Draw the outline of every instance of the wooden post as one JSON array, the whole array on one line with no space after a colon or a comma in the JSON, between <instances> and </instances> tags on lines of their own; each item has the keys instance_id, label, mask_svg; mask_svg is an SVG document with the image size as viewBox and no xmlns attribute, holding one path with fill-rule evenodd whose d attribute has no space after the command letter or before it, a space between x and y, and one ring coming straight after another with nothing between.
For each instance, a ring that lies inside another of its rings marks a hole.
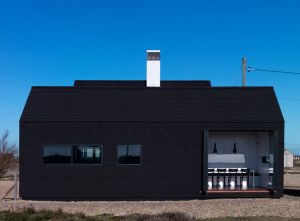
<instances>
[{"instance_id":1,"label":"wooden post","mask_svg":"<svg viewBox=\"0 0 300 221\"><path fill-rule=\"evenodd\" d=\"M208 182L208 147L209 131L205 129L204 128L202 135L203 135L202 150L202 183L201 194L204 195L206 194Z\"/></svg>"},{"instance_id":2,"label":"wooden post","mask_svg":"<svg viewBox=\"0 0 300 221\"><path fill-rule=\"evenodd\" d=\"M17 200L18 189L17 178L17 172L15 169L14 174L14 200Z\"/></svg>"}]
</instances>

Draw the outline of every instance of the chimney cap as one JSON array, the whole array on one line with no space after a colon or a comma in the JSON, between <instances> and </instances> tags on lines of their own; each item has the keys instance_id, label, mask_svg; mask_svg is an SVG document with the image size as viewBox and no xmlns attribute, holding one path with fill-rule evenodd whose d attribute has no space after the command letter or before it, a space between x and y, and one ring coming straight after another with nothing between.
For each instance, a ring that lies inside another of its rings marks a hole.
<instances>
[{"instance_id":1,"label":"chimney cap","mask_svg":"<svg viewBox=\"0 0 300 221\"><path fill-rule=\"evenodd\" d=\"M160 53L160 50L147 50L147 53Z\"/></svg>"}]
</instances>

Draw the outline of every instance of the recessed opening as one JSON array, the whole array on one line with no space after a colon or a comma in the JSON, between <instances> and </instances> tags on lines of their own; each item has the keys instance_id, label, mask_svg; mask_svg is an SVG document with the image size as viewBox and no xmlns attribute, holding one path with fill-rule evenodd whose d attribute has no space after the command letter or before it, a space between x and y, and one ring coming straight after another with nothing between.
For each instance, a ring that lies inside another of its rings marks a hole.
<instances>
[{"instance_id":1,"label":"recessed opening","mask_svg":"<svg viewBox=\"0 0 300 221\"><path fill-rule=\"evenodd\" d=\"M148 52L147 55L147 60L160 60L160 52Z\"/></svg>"},{"instance_id":2,"label":"recessed opening","mask_svg":"<svg viewBox=\"0 0 300 221\"><path fill-rule=\"evenodd\" d=\"M271 142L270 133L267 131L232 132L220 131L212 131L209 133L208 152L208 177L207 184L208 190L226 191L237 190L241 191L266 190L272 190L276 174L273 173L274 151L274 147Z\"/></svg>"}]
</instances>

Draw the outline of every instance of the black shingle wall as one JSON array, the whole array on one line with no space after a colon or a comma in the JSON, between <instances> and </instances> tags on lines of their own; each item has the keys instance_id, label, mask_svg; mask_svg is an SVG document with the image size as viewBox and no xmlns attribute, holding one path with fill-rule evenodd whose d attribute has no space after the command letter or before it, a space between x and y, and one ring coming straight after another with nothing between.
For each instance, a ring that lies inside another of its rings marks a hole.
<instances>
[{"instance_id":1,"label":"black shingle wall","mask_svg":"<svg viewBox=\"0 0 300 221\"><path fill-rule=\"evenodd\" d=\"M276 196L282 196L283 174L283 124L274 123L270 124L257 123L253 124L211 124L157 123L90 123L86 122L68 123L20 123L20 196L24 198L57 199L75 198L86 199L112 199L116 198L137 199L199 198L202 180L202 129L217 130L249 130L253 131L268 130L278 130L279 134L278 147L278 170ZM42 164L42 146L46 144L100 144L104 145L103 165L78 165L72 164L68 165L62 164L58 165ZM141 166L128 165L117 165L117 144L142 144L142 150Z\"/></svg>"},{"instance_id":2,"label":"black shingle wall","mask_svg":"<svg viewBox=\"0 0 300 221\"><path fill-rule=\"evenodd\" d=\"M22 123L20 137L20 196L24 198L111 198L167 198L171 197L180 198L198 197L201 188L202 130L197 125L183 124L121 123ZM103 144L104 149L103 156L103 165L86 165L66 164L56 165L42 163L42 146L46 144ZM142 144L142 151L141 165L117 165L117 144Z\"/></svg>"}]
</instances>

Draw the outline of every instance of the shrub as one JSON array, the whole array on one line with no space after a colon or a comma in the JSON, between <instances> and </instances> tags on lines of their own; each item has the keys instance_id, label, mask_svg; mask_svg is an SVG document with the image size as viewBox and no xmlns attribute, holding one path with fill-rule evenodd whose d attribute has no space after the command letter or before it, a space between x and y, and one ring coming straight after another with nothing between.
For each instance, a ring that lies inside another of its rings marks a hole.
<instances>
[{"instance_id":1,"label":"shrub","mask_svg":"<svg viewBox=\"0 0 300 221\"><path fill-rule=\"evenodd\" d=\"M9 132L7 131L6 130L0 138L0 177L4 176L7 172L8 170L13 168L16 164L16 160L14 154L15 156L16 150L16 144L11 144L8 142Z\"/></svg>"}]
</instances>

